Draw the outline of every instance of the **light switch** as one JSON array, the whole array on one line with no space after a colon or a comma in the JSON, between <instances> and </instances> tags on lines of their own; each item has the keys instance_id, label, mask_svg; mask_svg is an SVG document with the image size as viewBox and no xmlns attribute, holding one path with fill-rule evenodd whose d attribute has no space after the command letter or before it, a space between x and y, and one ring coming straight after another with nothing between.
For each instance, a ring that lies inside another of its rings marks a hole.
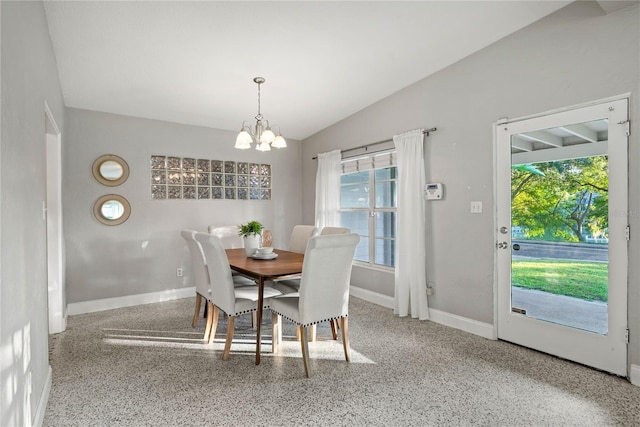
<instances>
[{"instance_id":1,"label":"light switch","mask_svg":"<svg viewBox=\"0 0 640 427\"><path fill-rule=\"evenodd\" d=\"M470 212L473 213L482 213L482 201L471 201L470 204Z\"/></svg>"}]
</instances>

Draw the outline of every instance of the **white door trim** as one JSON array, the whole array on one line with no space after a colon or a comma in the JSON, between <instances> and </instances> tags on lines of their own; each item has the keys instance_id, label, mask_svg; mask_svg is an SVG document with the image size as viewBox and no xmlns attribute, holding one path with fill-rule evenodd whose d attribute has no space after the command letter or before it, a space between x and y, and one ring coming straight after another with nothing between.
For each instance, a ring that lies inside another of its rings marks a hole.
<instances>
[{"instance_id":1,"label":"white door trim","mask_svg":"<svg viewBox=\"0 0 640 427\"><path fill-rule=\"evenodd\" d=\"M46 202L47 264L47 279L49 323L49 333L57 333L66 330L66 302L64 242L62 210L62 142L60 130L48 105L45 100L44 110L46 123L45 129L46 173Z\"/></svg>"},{"instance_id":2,"label":"white door trim","mask_svg":"<svg viewBox=\"0 0 640 427\"><path fill-rule=\"evenodd\" d=\"M622 94L597 100L554 109L539 113L510 119L505 117L497 120L494 124L494 128L496 126L514 123L522 121L551 115L563 112L580 109L609 102L613 102L625 99L629 99L631 96L631 92L627 92ZM494 148L497 148L497 139L494 139Z\"/></svg>"}]
</instances>

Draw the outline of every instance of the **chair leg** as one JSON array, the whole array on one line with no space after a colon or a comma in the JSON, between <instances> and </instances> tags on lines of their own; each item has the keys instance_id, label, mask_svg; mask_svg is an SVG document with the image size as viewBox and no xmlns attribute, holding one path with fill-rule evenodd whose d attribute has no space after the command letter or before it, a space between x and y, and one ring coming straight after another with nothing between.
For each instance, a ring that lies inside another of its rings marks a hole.
<instances>
[{"instance_id":1,"label":"chair leg","mask_svg":"<svg viewBox=\"0 0 640 427\"><path fill-rule=\"evenodd\" d=\"M311 325L309 328L309 341L312 342L316 341L316 325ZM296 340L300 341L301 337L300 326L297 326L296 331Z\"/></svg>"},{"instance_id":2,"label":"chair leg","mask_svg":"<svg viewBox=\"0 0 640 427\"><path fill-rule=\"evenodd\" d=\"M307 327L299 326L301 333L301 340L300 338L304 367L306 376L310 378L309 361L308 335L308 331Z\"/></svg>"},{"instance_id":3,"label":"chair leg","mask_svg":"<svg viewBox=\"0 0 640 427\"><path fill-rule=\"evenodd\" d=\"M202 297L200 294L196 293L195 310L195 311L192 322L192 326L194 329L196 325L199 317L200 308L201 308Z\"/></svg>"},{"instance_id":4,"label":"chair leg","mask_svg":"<svg viewBox=\"0 0 640 427\"><path fill-rule=\"evenodd\" d=\"M343 344L345 356L345 360L348 362L350 361L349 354L349 348L348 327L348 322L347 317L344 317L340 319L340 320L342 324L341 326L342 332Z\"/></svg>"},{"instance_id":5,"label":"chair leg","mask_svg":"<svg viewBox=\"0 0 640 427\"><path fill-rule=\"evenodd\" d=\"M208 300L206 304L209 309L207 313L207 320L204 335L203 340L210 342L208 343L212 342L211 336L215 335L215 333L211 335L211 331L213 322L213 310L211 310L209 306L213 304L209 301Z\"/></svg>"},{"instance_id":6,"label":"chair leg","mask_svg":"<svg viewBox=\"0 0 640 427\"><path fill-rule=\"evenodd\" d=\"M209 337L208 343L211 344L214 342L215 335L217 330L219 311L218 307L210 303L209 310L212 314L211 316L212 318L212 326L211 331Z\"/></svg>"},{"instance_id":7,"label":"chair leg","mask_svg":"<svg viewBox=\"0 0 640 427\"><path fill-rule=\"evenodd\" d=\"M227 332L226 339L223 356L223 360L227 360L229 358L230 354L230 348L234 333L234 325L235 317L230 316L228 317Z\"/></svg>"},{"instance_id":8,"label":"chair leg","mask_svg":"<svg viewBox=\"0 0 640 427\"><path fill-rule=\"evenodd\" d=\"M330 321L330 323L332 335L333 340L337 340L337 321L338 320L334 319Z\"/></svg>"},{"instance_id":9,"label":"chair leg","mask_svg":"<svg viewBox=\"0 0 640 427\"><path fill-rule=\"evenodd\" d=\"M282 338L282 323L281 316L277 314L272 312L272 352L274 353L278 353Z\"/></svg>"}]
</instances>

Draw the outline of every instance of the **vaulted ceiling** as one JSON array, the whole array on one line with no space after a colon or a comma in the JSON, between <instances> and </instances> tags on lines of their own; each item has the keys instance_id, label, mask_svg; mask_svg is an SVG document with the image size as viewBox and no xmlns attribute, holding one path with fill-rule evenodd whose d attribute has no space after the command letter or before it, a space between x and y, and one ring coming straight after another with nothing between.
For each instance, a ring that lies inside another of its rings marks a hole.
<instances>
[{"instance_id":1,"label":"vaulted ceiling","mask_svg":"<svg viewBox=\"0 0 640 427\"><path fill-rule=\"evenodd\" d=\"M190 1L45 1L45 8L58 65L61 85L66 106L223 129L238 130L243 120L252 120L257 112L257 87L252 78L259 76L267 78L261 89L262 113L271 123L280 124L284 137L302 139L530 24L566 5L571 1L471 1L353 2L307 1L294 2Z\"/></svg>"}]
</instances>

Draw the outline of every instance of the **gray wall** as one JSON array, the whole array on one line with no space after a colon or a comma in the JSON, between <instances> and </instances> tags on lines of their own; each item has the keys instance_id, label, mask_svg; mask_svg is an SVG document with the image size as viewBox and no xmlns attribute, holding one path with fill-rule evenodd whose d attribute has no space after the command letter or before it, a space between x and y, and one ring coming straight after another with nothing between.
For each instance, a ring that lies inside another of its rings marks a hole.
<instances>
[{"instance_id":1,"label":"gray wall","mask_svg":"<svg viewBox=\"0 0 640 427\"><path fill-rule=\"evenodd\" d=\"M319 153L338 148L348 148L388 138L397 133L420 127L438 127L426 140L426 165L427 181L445 183L445 200L427 203L427 279L435 284L435 294L429 298L430 307L492 325L494 313L494 288L493 143L492 124L501 117L514 118L631 92L631 118L629 194L630 223L634 234L629 246L629 325L631 330L630 363L640 364L640 268L638 261L640 254L640 152L638 146L640 131L637 106L639 91L639 9L637 5L607 16L595 2L576 2L548 17L371 106L303 141L303 222L312 223L316 164L312 157ZM394 292L394 275L380 272L362 272L355 268L352 283L357 286L391 296ZM469 213L469 201L484 201L484 214Z\"/></svg>"},{"instance_id":2,"label":"gray wall","mask_svg":"<svg viewBox=\"0 0 640 427\"><path fill-rule=\"evenodd\" d=\"M286 247L293 226L301 222L301 150L299 141L288 141L288 148L266 152L234 149L235 132L67 108L67 136L63 155L67 165L64 172L63 185L65 189L64 208L67 266L66 270L68 303L72 303L153 292L194 286L186 246L178 231L184 228L206 231L209 224L228 225L257 220L273 231L275 246ZM198 158L269 163L272 167L272 201L197 200L151 200L149 158L156 154ZM132 206L131 217L121 226L108 226L99 223L92 215L92 205L100 196L113 193L125 196ZM119 187L106 187L94 180L90 171L93 161L102 154L117 154L130 166L130 178ZM180 278L175 274L178 267L185 268L185 275Z\"/></svg>"},{"instance_id":3,"label":"gray wall","mask_svg":"<svg viewBox=\"0 0 640 427\"><path fill-rule=\"evenodd\" d=\"M56 66L43 7L40 2L13 2L1 1L0 6L1 14L1 102L2 106L0 158L0 254L1 258L0 285L0 397L0 425L32 425L47 380L48 370L48 332L45 225L42 215L42 202L46 199L45 150L45 101L47 102L64 137L64 110Z\"/></svg>"}]
</instances>

